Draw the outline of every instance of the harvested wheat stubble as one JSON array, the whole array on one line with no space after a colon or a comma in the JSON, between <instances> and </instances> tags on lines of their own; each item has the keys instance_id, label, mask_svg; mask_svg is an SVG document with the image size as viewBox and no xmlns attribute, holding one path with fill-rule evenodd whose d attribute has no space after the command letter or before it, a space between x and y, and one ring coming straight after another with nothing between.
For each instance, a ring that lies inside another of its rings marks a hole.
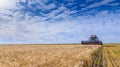
<instances>
[{"instance_id":1,"label":"harvested wheat stubble","mask_svg":"<svg viewBox=\"0 0 120 67\"><path fill-rule=\"evenodd\" d=\"M104 59L103 63L104 67L120 67L120 44L116 45L117 44L111 44L109 45L105 45L104 47L104 51L103 56L104 54Z\"/></svg>"},{"instance_id":2,"label":"harvested wheat stubble","mask_svg":"<svg viewBox=\"0 0 120 67\"><path fill-rule=\"evenodd\" d=\"M97 45L10 45L12 46L6 45L8 46L0 46L0 67L82 67L84 63L84 60L90 57L90 54L96 50L101 46Z\"/></svg>"}]
</instances>

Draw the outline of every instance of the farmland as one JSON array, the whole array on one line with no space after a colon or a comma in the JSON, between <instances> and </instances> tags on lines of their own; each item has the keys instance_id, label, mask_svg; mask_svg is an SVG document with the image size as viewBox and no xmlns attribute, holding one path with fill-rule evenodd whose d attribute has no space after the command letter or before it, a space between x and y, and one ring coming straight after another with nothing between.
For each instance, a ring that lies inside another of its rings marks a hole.
<instances>
[{"instance_id":1,"label":"farmland","mask_svg":"<svg viewBox=\"0 0 120 67\"><path fill-rule=\"evenodd\" d=\"M87 59L90 59L92 53L100 47L102 46L98 45L75 45L71 44L73 45L1 45L0 48L0 67L83 67L84 63Z\"/></svg>"},{"instance_id":2,"label":"farmland","mask_svg":"<svg viewBox=\"0 0 120 67\"><path fill-rule=\"evenodd\" d=\"M120 67L120 45L118 44L106 44L102 46L98 45L77 45L71 44L67 45L61 44L63 45L1 45L0 48L0 67Z\"/></svg>"},{"instance_id":3,"label":"farmland","mask_svg":"<svg viewBox=\"0 0 120 67\"><path fill-rule=\"evenodd\" d=\"M86 62L85 66L83 67L120 67L120 44L104 44L103 46L98 49L98 50L93 52L92 55L91 59L87 61Z\"/></svg>"},{"instance_id":4,"label":"farmland","mask_svg":"<svg viewBox=\"0 0 120 67\"><path fill-rule=\"evenodd\" d=\"M103 63L104 67L120 67L120 45L116 44L118 45L110 44L109 45L105 45L103 48L104 52L103 50Z\"/></svg>"}]
</instances>

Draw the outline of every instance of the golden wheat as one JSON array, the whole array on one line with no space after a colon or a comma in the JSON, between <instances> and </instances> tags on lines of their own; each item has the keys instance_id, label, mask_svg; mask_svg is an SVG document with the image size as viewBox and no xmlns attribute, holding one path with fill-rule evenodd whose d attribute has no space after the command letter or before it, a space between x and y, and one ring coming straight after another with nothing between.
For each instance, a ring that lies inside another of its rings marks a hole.
<instances>
[{"instance_id":1,"label":"golden wheat","mask_svg":"<svg viewBox=\"0 0 120 67\"><path fill-rule=\"evenodd\" d=\"M117 45L111 44L113 45L107 45L102 48L104 48L103 59L103 63L104 67L120 67L120 45L115 44Z\"/></svg>"},{"instance_id":2,"label":"golden wheat","mask_svg":"<svg viewBox=\"0 0 120 67\"><path fill-rule=\"evenodd\" d=\"M6 45L8 46L0 46L0 67L82 67L84 63L84 60L88 58L89 58L89 57L92 52L100 47L99 45L10 45L12 46Z\"/></svg>"}]
</instances>

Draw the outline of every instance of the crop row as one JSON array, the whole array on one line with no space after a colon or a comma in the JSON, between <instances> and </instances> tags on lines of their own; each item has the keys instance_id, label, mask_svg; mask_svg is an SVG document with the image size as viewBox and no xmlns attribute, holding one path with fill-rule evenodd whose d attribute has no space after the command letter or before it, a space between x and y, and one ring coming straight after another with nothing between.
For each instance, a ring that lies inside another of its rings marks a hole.
<instances>
[{"instance_id":1,"label":"crop row","mask_svg":"<svg viewBox=\"0 0 120 67\"><path fill-rule=\"evenodd\" d=\"M120 67L120 46L116 45L114 46L104 46L104 51L103 56L104 54L103 58L104 56L103 60L104 59L103 65L105 66L103 67Z\"/></svg>"},{"instance_id":2,"label":"crop row","mask_svg":"<svg viewBox=\"0 0 120 67\"><path fill-rule=\"evenodd\" d=\"M91 59L89 59L86 61L85 62L84 67L120 67L120 45L105 45L101 47L101 48L94 52L93 53L90 58Z\"/></svg>"}]
</instances>

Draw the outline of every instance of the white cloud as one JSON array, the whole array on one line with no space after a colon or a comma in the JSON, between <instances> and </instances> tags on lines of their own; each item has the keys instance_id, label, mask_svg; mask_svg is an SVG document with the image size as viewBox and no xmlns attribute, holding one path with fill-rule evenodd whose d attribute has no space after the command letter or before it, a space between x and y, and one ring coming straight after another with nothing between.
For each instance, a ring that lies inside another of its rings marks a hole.
<instances>
[{"instance_id":1,"label":"white cloud","mask_svg":"<svg viewBox=\"0 0 120 67\"><path fill-rule=\"evenodd\" d=\"M3 23L1 23L0 30L1 30L0 37L1 42L2 40L9 41L10 38L10 43L69 43L74 42L79 43L81 40L86 39L87 39L88 36L92 34L96 34L101 37L100 38L101 40L102 38L104 42L112 42L112 37L117 39L116 41L120 42L119 41L120 35L119 37L120 32L119 30L120 24L116 22L120 22L119 18L116 18L120 16L119 14L111 14L104 11L104 12L99 13L94 17L91 16L91 17L88 16L86 20L86 17L80 17L81 19L66 20L61 22L54 23L50 23L43 21L45 22L39 22L40 19L36 19L40 17L36 17L30 20L25 20L21 22L21 21L14 20L13 22ZM108 23L103 23L105 22L110 22ZM103 16L102 14L104 14L104 18ZM30 16L26 16L26 18L28 17ZM110 38L111 40L107 39ZM110 19L113 18L112 20ZM15 22L17 21L17 23Z\"/></svg>"},{"instance_id":2,"label":"white cloud","mask_svg":"<svg viewBox=\"0 0 120 67\"><path fill-rule=\"evenodd\" d=\"M1 9L6 8L12 4L12 2L8 0L0 0L0 8L3 8Z\"/></svg>"},{"instance_id":3,"label":"white cloud","mask_svg":"<svg viewBox=\"0 0 120 67\"><path fill-rule=\"evenodd\" d=\"M26 6L30 6L29 7L35 10L37 9L34 9L35 8L41 9L43 11L49 10L55 8L56 8L56 4L52 3L47 5L44 3L48 2L48 0L44 1L40 0L30 0L32 1L28 1L28 5ZM37 5L33 8L33 5L35 5L35 4Z\"/></svg>"},{"instance_id":4,"label":"white cloud","mask_svg":"<svg viewBox=\"0 0 120 67\"><path fill-rule=\"evenodd\" d=\"M110 6L116 6L120 5L120 3L113 3L109 4L106 5Z\"/></svg>"},{"instance_id":5,"label":"white cloud","mask_svg":"<svg viewBox=\"0 0 120 67\"><path fill-rule=\"evenodd\" d=\"M0 13L5 13L6 15L6 11L8 14L9 11L7 10L11 9L16 8L16 3L20 0L0 0Z\"/></svg>"},{"instance_id":6,"label":"white cloud","mask_svg":"<svg viewBox=\"0 0 120 67\"><path fill-rule=\"evenodd\" d=\"M6 21L1 21L0 26L0 43L73 43L71 42L79 43L83 39L87 39L88 36L92 34L97 34L103 41L108 42L120 42L120 30L119 32L120 24L120 18L119 20L120 14L118 13L110 13L107 11L103 11L98 13L94 16L87 15L85 16L72 17L69 15L76 12L76 10L72 11L70 11L62 5L62 6L48 14L44 14L45 17L37 16L31 17L29 12L24 15L21 12L16 12L14 13L6 9L10 9L8 8L0 8L1 9L5 9L5 11L5 12L0 14L0 18L5 20ZM98 3L92 5L89 7L87 8L91 8L99 6L107 3L112 1L113 0L106 1L102 1L102 2L98 4ZM63 18L63 20L61 21L53 21L52 23L44 20L48 18L51 18L55 20L56 19ZM53 4L47 6L43 4L42 3L43 8L41 9L49 9L50 7L54 8L56 6ZM3 15L4 13L12 15L12 17L7 16ZM18 20L21 16L23 19L23 15L24 16L24 20ZM29 5L33 4L33 2L38 2L36 1L32 1ZM56 16L59 12L60 12L62 11L64 12ZM18 8L16 7L11 7L14 8ZM0 10L0 12L4 12L2 11ZM116 41L113 39L117 39ZM13 2L16 3L16 1ZM96 6L95 6L96 4L98 5ZM40 8L42 7L37 7ZM110 37L110 41L109 39ZM25 3L25 0L24 1Z\"/></svg>"},{"instance_id":7,"label":"white cloud","mask_svg":"<svg viewBox=\"0 0 120 67\"><path fill-rule=\"evenodd\" d=\"M89 7L82 8L82 10L90 9L93 8L98 7L102 5L105 5L115 0L103 0L99 2L95 2L95 3L88 6Z\"/></svg>"}]
</instances>

